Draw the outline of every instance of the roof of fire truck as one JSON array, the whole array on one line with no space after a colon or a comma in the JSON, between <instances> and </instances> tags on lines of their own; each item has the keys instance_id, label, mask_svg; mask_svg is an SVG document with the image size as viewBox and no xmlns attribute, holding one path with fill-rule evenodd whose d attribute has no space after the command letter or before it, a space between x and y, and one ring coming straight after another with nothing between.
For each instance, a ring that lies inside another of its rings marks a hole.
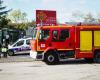
<instances>
[{"instance_id":1,"label":"roof of fire truck","mask_svg":"<svg viewBox=\"0 0 100 80\"><path fill-rule=\"evenodd\" d=\"M36 28L43 29L56 28L69 28L74 27L82 29L91 29L89 28L94 29L100 29L100 23L78 23L77 25L75 24L67 24L63 25L51 26L40 26Z\"/></svg>"}]
</instances>

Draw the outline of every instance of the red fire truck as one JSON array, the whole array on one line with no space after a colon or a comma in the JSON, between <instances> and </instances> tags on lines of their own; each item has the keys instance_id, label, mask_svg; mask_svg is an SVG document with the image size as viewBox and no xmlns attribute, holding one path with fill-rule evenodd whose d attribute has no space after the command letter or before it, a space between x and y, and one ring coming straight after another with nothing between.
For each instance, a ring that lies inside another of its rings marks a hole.
<instances>
[{"instance_id":1,"label":"red fire truck","mask_svg":"<svg viewBox=\"0 0 100 80\"><path fill-rule=\"evenodd\" d=\"M85 25L75 26L69 25L67 26L48 26L36 27L38 28L34 29L33 40L31 40L31 45L30 45L31 47L30 56L35 59L44 61L45 63L50 64L55 64L59 62L60 61L61 61L65 60L69 58L73 58L77 59L82 58L86 59L88 61L94 61L98 63L100 63L100 26L98 25Z\"/></svg>"}]
</instances>

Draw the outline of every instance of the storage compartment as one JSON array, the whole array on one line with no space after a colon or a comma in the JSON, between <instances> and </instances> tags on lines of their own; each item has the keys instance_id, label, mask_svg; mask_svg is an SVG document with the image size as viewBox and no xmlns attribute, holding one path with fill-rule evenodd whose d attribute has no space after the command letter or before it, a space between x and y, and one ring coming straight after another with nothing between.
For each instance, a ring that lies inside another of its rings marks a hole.
<instances>
[{"instance_id":1,"label":"storage compartment","mask_svg":"<svg viewBox=\"0 0 100 80\"><path fill-rule=\"evenodd\" d=\"M80 50L83 51L91 51L92 49L92 31L80 31Z\"/></svg>"},{"instance_id":2,"label":"storage compartment","mask_svg":"<svg viewBox=\"0 0 100 80\"><path fill-rule=\"evenodd\" d=\"M100 46L100 31L94 31L94 46L96 47Z\"/></svg>"}]
</instances>

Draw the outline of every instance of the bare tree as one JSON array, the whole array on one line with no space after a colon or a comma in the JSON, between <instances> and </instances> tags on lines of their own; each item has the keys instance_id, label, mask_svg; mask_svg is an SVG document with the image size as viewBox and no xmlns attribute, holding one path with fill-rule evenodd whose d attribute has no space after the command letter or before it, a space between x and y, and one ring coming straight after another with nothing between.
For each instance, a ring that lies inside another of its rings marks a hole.
<instances>
[{"instance_id":1,"label":"bare tree","mask_svg":"<svg viewBox=\"0 0 100 80\"><path fill-rule=\"evenodd\" d=\"M90 13L89 13L85 15L84 15L83 19L84 17L84 22L96 22L96 18L94 18L94 16Z\"/></svg>"}]
</instances>

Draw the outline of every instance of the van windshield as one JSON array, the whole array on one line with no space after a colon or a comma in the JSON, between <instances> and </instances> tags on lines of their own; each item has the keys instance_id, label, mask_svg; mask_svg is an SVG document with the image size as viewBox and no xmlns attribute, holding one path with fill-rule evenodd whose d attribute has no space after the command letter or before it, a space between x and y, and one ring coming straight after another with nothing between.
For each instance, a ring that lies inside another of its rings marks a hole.
<instances>
[{"instance_id":1,"label":"van windshield","mask_svg":"<svg viewBox=\"0 0 100 80\"><path fill-rule=\"evenodd\" d=\"M36 39L37 31L37 29L34 29L33 33L33 37L31 38Z\"/></svg>"}]
</instances>

